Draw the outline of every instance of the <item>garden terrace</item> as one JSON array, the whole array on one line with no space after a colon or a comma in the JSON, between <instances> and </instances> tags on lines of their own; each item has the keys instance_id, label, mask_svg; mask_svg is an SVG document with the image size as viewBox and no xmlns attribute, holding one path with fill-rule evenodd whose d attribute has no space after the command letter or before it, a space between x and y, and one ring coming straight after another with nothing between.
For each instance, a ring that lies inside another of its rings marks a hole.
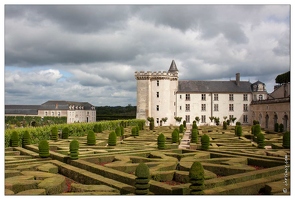
<instances>
[{"instance_id":1,"label":"garden terrace","mask_svg":"<svg viewBox=\"0 0 295 200\"><path fill-rule=\"evenodd\" d=\"M290 171L286 171L286 165L290 166L290 150L282 148L282 134L273 134L269 137L263 132L270 148L265 149L258 149L255 139L251 133L251 127L243 126L243 132L241 137L235 136L234 127L229 126L229 130L223 130L221 126L199 127L198 141L194 144L190 143L188 148L179 148L177 143L172 144L171 134L175 127L157 127L152 131L147 127L140 131L138 136L131 136L132 126L126 126L124 130L124 136L117 136L116 146L108 146L108 135L112 130L105 130L101 133L96 133L96 145L87 145L87 138L85 134L80 136L70 135L68 139L48 140L50 152L48 159L39 157L38 143L34 143L23 147L5 147L5 195L12 195L58 195L135 195L135 172L139 163L143 162L148 166L150 174L149 189L148 195L190 195L189 169L195 161L199 161L204 169L204 195L241 195L274 194L290 195ZM69 143L75 139L79 141L79 158L74 160L70 156ZM201 149L201 137L204 133L210 137L210 147L206 151ZM161 132L166 138L164 150L158 150L157 139ZM189 126L184 134L180 134L180 140L185 134L190 133ZM283 185L287 179L289 186ZM283 188L287 188L287 193L283 193ZM271 148L274 143L277 149Z\"/></svg>"}]
</instances>

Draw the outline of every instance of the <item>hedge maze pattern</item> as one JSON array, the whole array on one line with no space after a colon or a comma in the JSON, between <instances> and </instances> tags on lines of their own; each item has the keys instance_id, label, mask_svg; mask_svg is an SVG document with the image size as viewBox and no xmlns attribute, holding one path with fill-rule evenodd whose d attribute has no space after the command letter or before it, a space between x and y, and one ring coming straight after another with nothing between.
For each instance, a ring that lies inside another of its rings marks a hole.
<instances>
[{"instance_id":1,"label":"hedge maze pattern","mask_svg":"<svg viewBox=\"0 0 295 200\"><path fill-rule=\"evenodd\" d=\"M109 146L109 134L115 130L105 131L95 133L95 142L90 144L87 135L83 137L70 137L66 139L48 140L50 157L40 158L38 144L31 144L23 146L5 148L5 195L79 195L83 194L90 195L136 195L136 187L144 186L143 190L149 195L192 195L191 188L200 187L203 195L246 195L271 194L290 195L290 173L288 165L290 165L290 150L282 147L283 134L264 134L265 138L264 143L266 147L273 147L264 149L258 148L256 139L251 133L251 127L243 127L243 133L241 137L235 136L235 126L223 131L222 126L214 127L198 127L199 136L197 143L191 143L188 149L179 148L180 143L172 143L172 133L175 127L155 127L152 131L147 127L140 131L138 136L132 135L132 126L124 128L124 135L117 137L115 146ZM204 187L192 186L189 174L193 162L200 162L204 170ZM149 179L142 178L143 183L139 183L135 172L140 163L145 163L149 169ZM80 148L74 155L79 155L77 159L71 159L70 144L73 140L77 140ZM207 150L202 149L201 137L205 134L209 136L210 144ZM161 133L165 136L165 142L163 150L158 148L158 138ZM183 133L179 133L180 140L186 134L192 134L189 125Z\"/></svg>"}]
</instances>

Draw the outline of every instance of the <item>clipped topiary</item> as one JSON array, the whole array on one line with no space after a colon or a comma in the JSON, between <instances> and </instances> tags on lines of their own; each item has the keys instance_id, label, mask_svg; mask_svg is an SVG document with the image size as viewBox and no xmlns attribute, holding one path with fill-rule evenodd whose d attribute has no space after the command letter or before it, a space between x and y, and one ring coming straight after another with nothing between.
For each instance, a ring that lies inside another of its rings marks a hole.
<instances>
[{"instance_id":1,"label":"clipped topiary","mask_svg":"<svg viewBox=\"0 0 295 200\"><path fill-rule=\"evenodd\" d=\"M144 163L140 163L137 167L135 171L135 175L137 178L135 180L135 194L138 195L144 195L148 194L150 185L149 183L150 175L148 166Z\"/></svg>"},{"instance_id":2,"label":"clipped topiary","mask_svg":"<svg viewBox=\"0 0 295 200\"><path fill-rule=\"evenodd\" d=\"M62 130L62 139L68 139L69 135L69 128L68 127L64 127Z\"/></svg>"},{"instance_id":3,"label":"clipped topiary","mask_svg":"<svg viewBox=\"0 0 295 200\"><path fill-rule=\"evenodd\" d=\"M113 131L109 134L108 141L108 145L111 146L116 146L117 138L117 136L115 132Z\"/></svg>"},{"instance_id":4,"label":"clipped topiary","mask_svg":"<svg viewBox=\"0 0 295 200\"><path fill-rule=\"evenodd\" d=\"M192 129L191 139L191 143L197 143L198 141L198 129Z\"/></svg>"},{"instance_id":5,"label":"clipped topiary","mask_svg":"<svg viewBox=\"0 0 295 200\"><path fill-rule=\"evenodd\" d=\"M186 128L186 121L184 119L183 123L183 127Z\"/></svg>"},{"instance_id":6,"label":"clipped topiary","mask_svg":"<svg viewBox=\"0 0 295 200\"><path fill-rule=\"evenodd\" d=\"M242 135L242 126L241 125L237 125L236 128L236 135L240 138Z\"/></svg>"},{"instance_id":7,"label":"clipped topiary","mask_svg":"<svg viewBox=\"0 0 295 200\"><path fill-rule=\"evenodd\" d=\"M286 131L283 136L283 145L282 146L287 149L290 149L290 132L288 131Z\"/></svg>"},{"instance_id":8,"label":"clipped topiary","mask_svg":"<svg viewBox=\"0 0 295 200\"><path fill-rule=\"evenodd\" d=\"M172 143L178 143L179 141L179 134L178 129L174 129L172 133Z\"/></svg>"},{"instance_id":9,"label":"clipped topiary","mask_svg":"<svg viewBox=\"0 0 295 200\"><path fill-rule=\"evenodd\" d=\"M281 122L281 124L279 124L279 132L283 132L284 130L284 126Z\"/></svg>"},{"instance_id":10,"label":"clipped topiary","mask_svg":"<svg viewBox=\"0 0 295 200\"><path fill-rule=\"evenodd\" d=\"M121 128L120 127L116 127L115 132L117 136L121 136Z\"/></svg>"},{"instance_id":11,"label":"clipped topiary","mask_svg":"<svg viewBox=\"0 0 295 200\"><path fill-rule=\"evenodd\" d=\"M275 123L274 131L277 132L279 132L279 124L277 123Z\"/></svg>"},{"instance_id":12,"label":"clipped topiary","mask_svg":"<svg viewBox=\"0 0 295 200\"><path fill-rule=\"evenodd\" d=\"M164 135L161 133L158 137L157 139L158 149L165 149L165 140L166 140Z\"/></svg>"},{"instance_id":13,"label":"clipped topiary","mask_svg":"<svg viewBox=\"0 0 295 200\"><path fill-rule=\"evenodd\" d=\"M70 151L70 157L73 161L74 160L78 159L79 149L79 142L76 140L72 140L70 143L70 147L69 145Z\"/></svg>"},{"instance_id":14,"label":"clipped topiary","mask_svg":"<svg viewBox=\"0 0 295 200\"><path fill-rule=\"evenodd\" d=\"M124 134L124 127L122 125L120 128L121 136L125 135Z\"/></svg>"},{"instance_id":15,"label":"clipped topiary","mask_svg":"<svg viewBox=\"0 0 295 200\"><path fill-rule=\"evenodd\" d=\"M99 133L99 126L96 122L96 124L94 124L93 130L95 133Z\"/></svg>"},{"instance_id":16,"label":"clipped topiary","mask_svg":"<svg viewBox=\"0 0 295 200\"><path fill-rule=\"evenodd\" d=\"M204 134L201 138L201 149L204 150L208 150L210 145L210 139L208 135L206 134Z\"/></svg>"},{"instance_id":17,"label":"clipped topiary","mask_svg":"<svg viewBox=\"0 0 295 200\"><path fill-rule=\"evenodd\" d=\"M96 143L96 136L93 130L89 130L87 136L87 145L95 145Z\"/></svg>"},{"instance_id":18,"label":"clipped topiary","mask_svg":"<svg viewBox=\"0 0 295 200\"><path fill-rule=\"evenodd\" d=\"M51 128L51 134L50 139L53 140L58 140L58 131L57 126L56 128L55 126Z\"/></svg>"},{"instance_id":19,"label":"clipped topiary","mask_svg":"<svg viewBox=\"0 0 295 200\"><path fill-rule=\"evenodd\" d=\"M227 130L227 122L225 121L223 121L223 130Z\"/></svg>"},{"instance_id":20,"label":"clipped topiary","mask_svg":"<svg viewBox=\"0 0 295 200\"><path fill-rule=\"evenodd\" d=\"M31 144L31 140L30 133L26 130L23 135L22 141L22 145L23 149L26 145L30 145Z\"/></svg>"},{"instance_id":21,"label":"clipped topiary","mask_svg":"<svg viewBox=\"0 0 295 200\"><path fill-rule=\"evenodd\" d=\"M254 136L257 136L260 132L261 134L261 129L260 124L255 124L253 127L253 132Z\"/></svg>"},{"instance_id":22,"label":"clipped topiary","mask_svg":"<svg viewBox=\"0 0 295 200\"><path fill-rule=\"evenodd\" d=\"M183 133L184 131L184 127L182 123L179 127L179 133Z\"/></svg>"},{"instance_id":23,"label":"clipped topiary","mask_svg":"<svg viewBox=\"0 0 295 200\"><path fill-rule=\"evenodd\" d=\"M198 129L195 119L193 122L192 129Z\"/></svg>"},{"instance_id":24,"label":"clipped topiary","mask_svg":"<svg viewBox=\"0 0 295 200\"><path fill-rule=\"evenodd\" d=\"M136 130L136 136L139 136L139 126L135 126Z\"/></svg>"},{"instance_id":25,"label":"clipped topiary","mask_svg":"<svg viewBox=\"0 0 295 200\"><path fill-rule=\"evenodd\" d=\"M46 158L50 156L49 149L49 144L47 140L41 140L39 143L38 147L39 151L39 156L42 158Z\"/></svg>"},{"instance_id":26,"label":"clipped topiary","mask_svg":"<svg viewBox=\"0 0 295 200\"><path fill-rule=\"evenodd\" d=\"M136 127L132 127L131 132L132 137L133 136L137 136L137 131Z\"/></svg>"},{"instance_id":27,"label":"clipped topiary","mask_svg":"<svg viewBox=\"0 0 295 200\"><path fill-rule=\"evenodd\" d=\"M203 167L199 161L197 161L193 163L189 171L189 180L191 184L189 187L191 196L192 195L197 195L204 194L203 189L204 191L205 186L204 185L204 171Z\"/></svg>"},{"instance_id":28,"label":"clipped topiary","mask_svg":"<svg viewBox=\"0 0 295 200\"><path fill-rule=\"evenodd\" d=\"M258 148L264 149L265 145L264 139L265 139L263 134L261 133L260 132L257 136L257 140Z\"/></svg>"},{"instance_id":29,"label":"clipped topiary","mask_svg":"<svg viewBox=\"0 0 295 200\"><path fill-rule=\"evenodd\" d=\"M98 124L98 133L102 133L103 132L102 125L100 124Z\"/></svg>"},{"instance_id":30,"label":"clipped topiary","mask_svg":"<svg viewBox=\"0 0 295 200\"><path fill-rule=\"evenodd\" d=\"M13 131L11 135L10 142L10 146L13 147L18 147L19 141L19 136L18 132L14 131Z\"/></svg>"}]
</instances>

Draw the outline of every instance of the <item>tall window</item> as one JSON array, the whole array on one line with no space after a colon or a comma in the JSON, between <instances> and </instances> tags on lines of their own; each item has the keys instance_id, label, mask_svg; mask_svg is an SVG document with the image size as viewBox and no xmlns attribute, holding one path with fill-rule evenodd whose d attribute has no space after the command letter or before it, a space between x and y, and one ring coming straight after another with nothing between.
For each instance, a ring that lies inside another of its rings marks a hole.
<instances>
[{"instance_id":1,"label":"tall window","mask_svg":"<svg viewBox=\"0 0 295 200\"><path fill-rule=\"evenodd\" d=\"M243 109L244 111L248 111L248 104L243 104Z\"/></svg>"},{"instance_id":2,"label":"tall window","mask_svg":"<svg viewBox=\"0 0 295 200\"><path fill-rule=\"evenodd\" d=\"M229 119L235 118L234 117L234 115L229 115Z\"/></svg>"},{"instance_id":3,"label":"tall window","mask_svg":"<svg viewBox=\"0 0 295 200\"><path fill-rule=\"evenodd\" d=\"M60 112L58 112L58 117L60 117Z\"/></svg>"},{"instance_id":4,"label":"tall window","mask_svg":"<svg viewBox=\"0 0 295 200\"><path fill-rule=\"evenodd\" d=\"M243 94L243 99L244 101L248 101L248 94Z\"/></svg>"},{"instance_id":5,"label":"tall window","mask_svg":"<svg viewBox=\"0 0 295 200\"><path fill-rule=\"evenodd\" d=\"M201 100L205 101L206 99L206 94L202 94L201 96Z\"/></svg>"},{"instance_id":6,"label":"tall window","mask_svg":"<svg viewBox=\"0 0 295 200\"><path fill-rule=\"evenodd\" d=\"M159 80L157 80L157 86L159 86Z\"/></svg>"},{"instance_id":7,"label":"tall window","mask_svg":"<svg viewBox=\"0 0 295 200\"><path fill-rule=\"evenodd\" d=\"M206 111L206 104L202 104L201 106L201 110L204 111Z\"/></svg>"},{"instance_id":8,"label":"tall window","mask_svg":"<svg viewBox=\"0 0 295 200\"><path fill-rule=\"evenodd\" d=\"M182 95L180 95L180 99L182 99Z\"/></svg>"},{"instance_id":9,"label":"tall window","mask_svg":"<svg viewBox=\"0 0 295 200\"><path fill-rule=\"evenodd\" d=\"M248 116L247 115L243 115L243 121L244 123L248 123Z\"/></svg>"},{"instance_id":10,"label":"tall window","mask_svg":"<svg viewBox=\"0 0 295 200\"><path fill-rule=\"evenodd\" d=\"M229 104L229 111L234 111L234 104Z\"/></svg>"},{"instance_id":11,"label":"tall window","mask_svg":"<svg viewBox=\"0 0 295 200\"><path fill-rule=\"evenodd\" d=\"M159 111L159 105L157 105L156 108L157 111Z\"/></svg>"},{"instance_id":12,"label":"tall window","mask_svg":"<svg viewBox=\"0 0 295 200\"><path fill-rule=\"evenodd\" d=\"M185 111L190 111L190 104L186 104L186 108Z\"/></svg>"},{"instance_id":13,"label":"tall window","mask_svg":"<svg viewBox=\"0 0 295 200\"><path fill-rule=\"evenodd\" d=\"M180 110L182 110L182 106L180 106Z\"/></svg>"},{"instance_id":14,"label":"tall window","mask_svg":"<svg viewBox=\"0 0 295 200\"><path fill-rule=\"evenodd\" d=\"M159 123L159 118L156 118L156 121L158 125Z\"/></svg>"},{"instance_id":15,"label":"tall window","mask_svg":"<svg viewBox=\"0 0 295 200\"><path fill-rule=\"evenodd\" d=\"M186 101L190 101L190 94L186 94Z\"/></svg>"},{"instance_id":16,"label":"tall window","mask_svg":"<svg viewBox=\"0 0 295 200\"><path fill-rule=\"evenodd\" d=\"M159 92L156 93L157 98L159 98Z\"/></svg>"},{"instance_id":17,"label":"tall window","mask_svg":"<svg viewBox=\"0 0 295 200\"><path fill-rule=\"evenodd\" d=\"M233 94L229 94L229 100L232 101L234 100L234 98Z\"/></svg>"},{"instance_id":18,"label":"tall window","mask_svg":"<svg viewBox=\"0 0 295 200\"><path fill-rule=\"evenodd\" d=\"M186 122L189 123L190 123L190 115L186 115L185 118L186 118Z\"/></svg>"},{"instance_id":19,"label":"tall window","mask_svg":"<svg viewBox=\"0 0 295 200\"><path fill-rule=\"evenodd\" d=\"M201 115L201 123L206 123L206 115Z\"/></svg>"},{"instance_id":20,"label":"tall window","mask_svg":"<svg viewBox=\"0 0 295 200\"><path fill-rule=\"evenodd\" d=\"M219 111L219 109L218 104L214 104L214 111Z\"/></svg>"},{"instance_id":21,"label":"tall window","mask_svg":"<svg viewBox=\"0 0 295 200\"><path fill-rule=\"evenodd\" d=\"M263 100L263 95L260 94L259 96L259 100Z\"/></svg>"},{"instance_id":22,"label":"tall window","mask_svg":"<svg viewBox=\"0 0 295 200\"><path fill-rule=\"evenodd\" d=\"M54 112L53 110L51 115L54 116Z\"/></svg>"},{"instance_id":23,"label":"tall window","mask_svg":"<svg viewBox=\"0 0 295 200\"><path fill-rule=\"evenodd\" d=\"M46 112L45 110L45 116L49 115L48 114L47 110Z\"/></svg>"},{"instance_id":24,"label":"tall window","mask_svg":"<svg viewBox=\"0 0 295 200\"><path fill-rule=\"evenodd\" d=\"M214 94L214 101L218 101L218 94Z\"/></svg>"}]
</instances>

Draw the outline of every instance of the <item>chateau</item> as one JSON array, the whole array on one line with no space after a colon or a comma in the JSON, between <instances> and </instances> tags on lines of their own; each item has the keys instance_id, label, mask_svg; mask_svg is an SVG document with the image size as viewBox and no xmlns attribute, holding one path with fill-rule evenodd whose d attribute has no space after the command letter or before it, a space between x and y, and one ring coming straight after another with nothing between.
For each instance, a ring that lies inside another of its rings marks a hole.
<instances>
[{"instance_id":1,"label":"chateau","mask_svg":"<svg viewBox=\"0 0 295 200\"><path fill-rule=\"evenodd\" d=\"M262 118L258 118L259 114L251 109L255 101L258 104L269 98L264 83L257 81L254 83L240 80L240 73L236 73L236 79L227 81L213 81L179 80L177 67L173 59L168 71L158 72L145 71L135 72L135 78L137 81L137 109L136 118L141 119L146 119L152 116L155 120L155 125L159 126L163 118L167 118L167 122L162 122L162 126L174 125L178 125L174 117L181 117L187 124L191 124L198 116L200 120L198 125L207 125L212 123L209 117L214 117L219 118L221 123L226 119L236 118L235 122L241 122L241 124L252 125L253 120L258 120L262 122ZM290 114L290 103L289 105L289 116ZM279 120L275 122L281 123Z\"/></svg>"}]
</instances>

